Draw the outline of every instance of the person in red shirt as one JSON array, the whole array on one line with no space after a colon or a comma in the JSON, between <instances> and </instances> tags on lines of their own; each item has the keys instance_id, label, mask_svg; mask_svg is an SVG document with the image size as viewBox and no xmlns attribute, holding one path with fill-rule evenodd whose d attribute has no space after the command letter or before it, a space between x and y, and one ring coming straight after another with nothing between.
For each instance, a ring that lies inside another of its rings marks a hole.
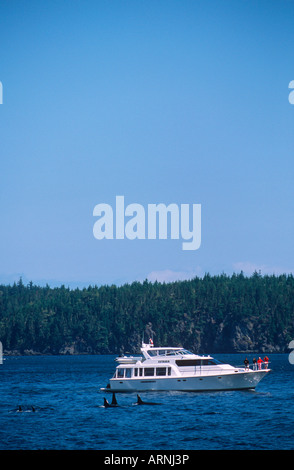
<instances>
[{"instance_id":1,"label":"person in red shirt","mask_svg":"<svg viewBox=\"0 0 294 470\"><path fill-rule=\"evenodd\" d=\"M260 370L261 369L261 365L263 362L263 360L259 357L257 361L258 365L258 369Z\"/></svg>"},{"instance_id":2,"label":"person in red shirt","mask_svg":"<svg viewBox=\"0 0 294 470\"><path fill-rule=\"evenodd\" d=\"M264 358L265 368L266 370L268 367L268 365L269 359L266 355Z\"/></svg>"}]
</instances>

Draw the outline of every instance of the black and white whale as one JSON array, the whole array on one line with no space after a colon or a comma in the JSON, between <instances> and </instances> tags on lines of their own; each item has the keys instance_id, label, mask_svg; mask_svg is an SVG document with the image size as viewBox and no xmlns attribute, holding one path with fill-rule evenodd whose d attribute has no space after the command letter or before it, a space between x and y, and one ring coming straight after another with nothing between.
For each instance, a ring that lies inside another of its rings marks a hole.
<instances>
[{"instance_id":1,"label":"black and white whale","mask_svg":"<svg viewBox=\"0 0 294 470\"><path fill-rule=\"evenodd\" d=\"M114 393L113 393L112 397L112 401L110 404L106 398L104 398L104 407L106 408L113 407L117 407L118 405L116 398Z\"/></svg>"},{"instance_id":2,"label":"black and white whale","mask_svg":"<svg viewBox=\"0 0 294 470\"><path fill-rule=\"evenodd\" d=\"M159 405L160 403L151 402L147 402L143 401L139 395L137 395L137 403L135 404L140 405Z\"/></svg>"},{"instance_id":3,"label":"black and white whale","mask_svg":"<svg viewBox=\"0 0 294 470\"><path fill-rule=\"evenodd\" d=\"M26 411L26 412L30 411L35 412L35 407L33 406L30 407L30 410L27 406L25 409L20 405L19 404L17 411L20 412Z\"/></svg>"}]
</instances>

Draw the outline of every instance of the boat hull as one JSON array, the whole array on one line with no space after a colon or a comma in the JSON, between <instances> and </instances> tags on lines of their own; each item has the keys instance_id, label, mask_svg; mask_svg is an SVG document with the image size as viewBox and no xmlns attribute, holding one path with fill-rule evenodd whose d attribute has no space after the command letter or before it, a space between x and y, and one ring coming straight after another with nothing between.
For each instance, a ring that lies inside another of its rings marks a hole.
<instances>
[{"instance_id":1,"label":"boat hull","mask_svg":"<svg viewBox=\"0 0 294 470\"><path fill-rule=\"evenodd\" d=\"M201 376L202 375L194 376L161 378L157 377L151 378L138 378L110 379L109 387L102 390L104 391L115 392L132 392L155 391L212 391L237 390L254 389L263 377L270 372L270 368L266 370L249 371L230 373L225 374Z\"/></svg>"}]
</instances>

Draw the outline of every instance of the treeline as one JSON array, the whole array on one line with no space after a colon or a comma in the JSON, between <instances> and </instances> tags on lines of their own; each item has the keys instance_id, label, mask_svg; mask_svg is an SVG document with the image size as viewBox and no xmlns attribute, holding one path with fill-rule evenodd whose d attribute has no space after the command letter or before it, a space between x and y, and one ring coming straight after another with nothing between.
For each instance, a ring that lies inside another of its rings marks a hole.
<instances>
[{"instance_id":1,"label":"treeline","mask_svg":"<svg viewBox=\"0 0 294 470\"><path fill-rule=\"evenodd\" d=\"M55 288L35 286L32 282L25 286L21 279L12 285L0 285L0 338L5 353L78 354L116 354L138 352L146 325L154 331L153 341L156 345L169 346L181 345L196 352L202 353L258 351L263 352L286 352L289 343L294 337L294 275L264 276L255 272L250 278L241 274L211 276L207 274L202 278L196 278L192 280L167 283L136 282L118 287L114 285L71 290L63 286Z\"/></svg>"}]
</instances>

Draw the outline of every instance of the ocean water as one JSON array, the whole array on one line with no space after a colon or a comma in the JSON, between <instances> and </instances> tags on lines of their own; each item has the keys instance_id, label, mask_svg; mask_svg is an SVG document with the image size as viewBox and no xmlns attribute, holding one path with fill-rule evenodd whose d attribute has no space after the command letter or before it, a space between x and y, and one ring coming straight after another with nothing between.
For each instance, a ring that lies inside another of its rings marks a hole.
<instances>
[{"instance_id":1,"label":"ocean water","mask_svg":"<svg viewBox=\"0 0 294 470\"><path fill-rule=\"evenodd\" d=\"M103 397L111 398L111 394L100 392L100 387L106 386L115 369L114 356L29 356L7 357L0 367L0 450L7 450L161 450L287 450L294 449L294 366L289 363L287 354L270 355L272 372L263 379L254 391L195 392L155 392L139 393L143 400L160 403L156 406L136 406L136 394L116 394L119 407L107 409L103 407ZM236 365L243 364L244 355L218 355L213 356L223 361Z\"/></svg>"}]
</instances>

